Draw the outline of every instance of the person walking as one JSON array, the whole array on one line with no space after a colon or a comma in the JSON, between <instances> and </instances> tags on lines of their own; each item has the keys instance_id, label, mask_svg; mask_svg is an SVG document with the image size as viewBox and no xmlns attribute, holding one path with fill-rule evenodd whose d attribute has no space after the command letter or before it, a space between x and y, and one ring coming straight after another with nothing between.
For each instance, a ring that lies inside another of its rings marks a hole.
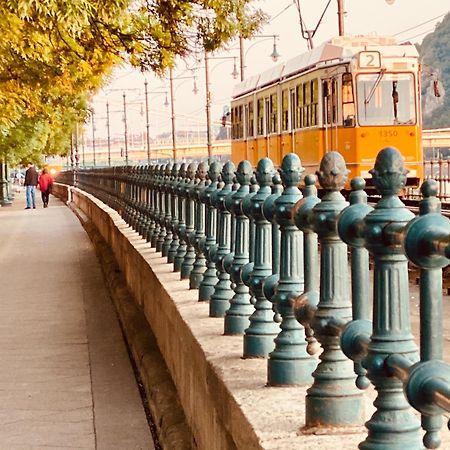
<instances>
[{"instance_id":1,"label":"person walking","mask_svg":"<svg viewBox=\"0 0 450 450\"><path fill-rule=\"evenodd\" d=\"M38 182L40 191L41 191L41 196L44 208L48 207L49 197L49 196L51 192L53 183L53 179L46 168L44 168L39 178Z\"/></svg>"},{"instance_id":2,"label":"person walking","mask_svg":"<svg viewBox=\"0 0 450 450\"><path fill-rule=\"evenodd\" d=\"M38 183L38 174L33 164L34 163L29 163L25 175L25 179L24 183L26 190L26 205L27 205L25 209L30 209L36 207L35 202L35 188Z\"/></svg>"}]
</instances>

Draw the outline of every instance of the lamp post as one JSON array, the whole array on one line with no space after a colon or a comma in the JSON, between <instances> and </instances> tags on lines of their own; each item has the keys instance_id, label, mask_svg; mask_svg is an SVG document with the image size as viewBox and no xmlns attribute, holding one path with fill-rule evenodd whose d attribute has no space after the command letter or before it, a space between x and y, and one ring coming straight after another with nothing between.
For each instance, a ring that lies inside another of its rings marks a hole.
<instances>
[{"instance_id":1,"label":"lamp post","mask_svg":"<svg viewBox=\"0 0 450 450\"><path fill-rule=\"evenodd\" d=\"M252 36L252 39L257 38L261 38L265 40L273 39L273 48L271 54L269 55L273 61L273 62L277 62L280 56L278 52L276 42L280 35L274 34L276 35L258 35ZM246 56L251 47L258 43L254 43L246 50L248 51L244 52L244 39L241 35L239 39L240 61L241 81L243 81L245 77L244 78L245 62ZM339 0L342 1L344 0Z\"/></svg>"},{"instance_id":2,"label":"lamp post","mask_svg":"<svg viewBox=\"0 0 450 450\"><path fill-rule=\"evenodd\" d=\"M125 165L128 166L128 131L127 126L126 105L126 95L124 91L123 93L123 111L124 131L124 138L125 158Z\"/></svg>"},{"instance_id":3,"label":"lamp post","mask_svg":"<svg viewBox=\"0 0 450 450\"><path fill-rule=\"evenodd\" d=\"M144 83L145 91L144 89L145 95L145 99L146 121L146 138L147 160L149 165L151 161L150 146L150 129L149 114L148 95L151 94L165 94L165 99L164 106L168 106L167 91L148 91L148 83L146 79Z\"/></svg>"},{"instance_id":4,"label":"lamp post","mask_svg":"<svg viewBox=\"0 0 450 450\"><path fill-rule=\"evenodd\" d=\"M95 168L96 164L96 154L95 135L95 121L94 117L95 113L94 109L92 107L91 114L92 134L92 140L93 160L93 165Z\"/></svg>"},{"instance_id":5,"label":"lamp post","mask_svg":"<svg viewBox=\"0 0 450 450\"><path fill-rule=\"evenodd\" d=\"M176 135L176 128L175 105L175 99L174 80L189 79L194 79L194 86L193 91L195 95L198 93L196 82L196 76L176 77L173 76L173 70L171 67L169 70L170 92L171 113L172 135L172 150L174 162L175 162L177 158Z\"/></svg>"},{"instance_id":6,"label":"lamp post","mask_svg":"<svg viewBox=\"0 0 450 450\"><path fill-rule=\"evenodd\" d=\"M110 118L109 103L107 100L106 105L106 118L107 138L108 158L108 165L110 168L111 164L111 152L110 133Z\"/></svg>"},{"instance_id":7,"label":"lamp post","mask_svg":"<svg viewBox=\"0 0 450 450\"><path fill-rule=\"evenodd\" d=\"M205 49L205 74L206 96L206 111L207 133L207 142L208 162L211 163L212 154L211 121L211 96L209 74L209 60L213 59L217 60L222 59L220 60L234 59L234 68L232 73L232 77L236 79L239 74L237 71L236 62L236 57L232 56L226 57L210 57L208 53Z\"/></svg>"},{"instance_id":8,"label":"lamp post","mask_svg":"<svg viewBox=\"0 0 450 450\"><path fill-rule=\"evenodd\" d=\"M82 164L83 170L85 167L85 134L83 131L82 138L81 146L82 152Z\"/></svg>"},{"instance_id":9,"label":"lamp post","mask_svg":"<svg viewBox=\"0 0 450 450\"><path fill-rule=\"evenodd\" d=\"M141 89L137 88L126 88L124 89L108 89L106 92L107 94L111 92L120 91L122 92L123 103L123 107L122 114L123 112L124 132L124 136L125 158L125 163L128 167L128 135L127 112L126 91L131 91L138 92L138 96L140 95ZM107 121L108 137L109 135L109 128L110 124L109 117L109 104L107 100ZM110 141L108 138L108 160L110 165Z\"/></svg>"}]
</instances>

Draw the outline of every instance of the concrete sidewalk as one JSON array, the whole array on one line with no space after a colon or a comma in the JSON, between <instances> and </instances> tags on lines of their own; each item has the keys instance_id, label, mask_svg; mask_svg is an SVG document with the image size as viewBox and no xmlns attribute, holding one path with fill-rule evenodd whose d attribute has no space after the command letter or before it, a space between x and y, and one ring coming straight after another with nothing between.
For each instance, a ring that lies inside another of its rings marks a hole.
<instances>
[{"instance_id":1,"label":"concrete sidewalk","mask_svg":"<svg viewBox=\"0 0 450 450\"><path fill-rule=\"evenodd\" d=\"M39 198L35 210L24 210L25 200L22 193L17 195L12 207L0 208L0 349L1 354L0 377L0 449L45 449L49 448L116 449L154 449L153 442L134 375L129 360L119 325L106 288L102 274L89 238L71 210L58 200L51 196L49 208L43 209Z\"/></svg>"}]
</instances>

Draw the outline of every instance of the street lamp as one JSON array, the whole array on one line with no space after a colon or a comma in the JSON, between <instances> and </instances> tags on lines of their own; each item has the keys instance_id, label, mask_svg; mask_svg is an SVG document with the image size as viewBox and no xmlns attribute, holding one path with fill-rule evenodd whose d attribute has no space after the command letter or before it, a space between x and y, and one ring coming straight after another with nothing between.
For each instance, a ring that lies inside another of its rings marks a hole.
<instances>
[{"instance_id":1,"label":"street lamp","mask_svg":"<svg viewBox=\"0 0 450 450\"><path fill-rule=\"evenodd\" d=\"M124 136L125 158L125 163L128 167L128 133L127 114L126 105L127 107L126 98L126 91L131 91L138 92L138 95L140 95L141 89L137 88L127 88L123 89L109 89L105 92L108 93L118 91L122 91L123 103L123 112L124 132ZM107 110L108 122L108 131L109 129L109 106L108 106ZM109 146L109 139L108 144Z\"/></svg>"},{"instance_id":2,"label":"street lamp","mask_svg":"<svg viewBox=\"0 0 450 450\"><path fill-rule=\"evenodd\" d=\"M148 91L148 83L146 79L144 83L145 91L145 96L146 118L146 135L147 157L148 163L149 165L151 161L150 148L150 127L149 116L148 95L151 94L165 94L165 99L164 106L167 107L168 105L167 91Z\"/></svg>"},{"instance_id":3,"label":"street lamp","mask_svg":"<svg viewBox=\"0 0 450 450\"><path fill-rule=\"evenodd\" d=\"M110 168L111 164L111 152L110 133L110 116L109 103L107 99L106 106L106 120L107 134L107 138L108 158L108 165Z\"/></svg>"},{"instance_id":4,"label":"street lamp","mask_svg":"<svg viewBox=\"0 0 450 450\"><path fill-rule=\"evenodd\" d=\"M251 37L252 39L257 38L261 38L263 39L262 43L265 40L273 39L273 48L271 54L269 55L273 62L277 62L280 56L277 49L277 40L280 36L276 34L274 35L256 35ZM249 50L255 45L257 44L257 42L253 43L247 50L244 54L244 38L240 35L239 41L240 59L240 63L241 81L244 81L245 60Z\"/></svg>"},{"instance_id":5,"label":"street lamp","mask_svg":"<svg viewBox=\"0 0 450 450\"><path fill-rule=\"evenodd\" d=\"M173 84L174 80L189 79L194 79L194 85L193 92L195 96L199 92L196 84L196 76L177 77L173 77L173 71L172 66L169 70L170 91L171 113L172 135L172 146L173 158L175 162L177 157L176 136L176 128L175 107L174 86Z\"/></svg>"},{"instance_id":6,"label":"street lamp","mask_svg":"<svg viewBox=\"0 0 450 450\"><path fill-rule=\"evenodd\" d=\"M207 51L205 49L205 74L206 96L206 112L207 134L207 145L208 159L211 163L212 154L211 121L211 96L209 76L209 60L214 59L221 60L234 59L234 68L232 74L233 78L237 78L238 74L236 64L236 57L232 56L218 57L210 57Z\"/></svg>"},{"instance_id":7,"label":"street lamp","mask_svg":"<svg viewBox=\"0 0 450 450\"><path fill-rule=\"evenodd\" d=\"M92 141L93 159L93 165L95 168L96 164L96 156L95 137L95 122L94 118L95 112L93 108L91 110L91 114L92 132Z\"/></svg>"}]
</instances>

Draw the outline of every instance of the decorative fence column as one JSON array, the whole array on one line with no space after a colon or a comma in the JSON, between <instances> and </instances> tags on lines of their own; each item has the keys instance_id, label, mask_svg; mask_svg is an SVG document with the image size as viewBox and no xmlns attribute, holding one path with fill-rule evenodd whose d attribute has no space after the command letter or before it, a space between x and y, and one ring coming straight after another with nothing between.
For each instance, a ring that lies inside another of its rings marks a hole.
<instances>
[{"instance_id":1,"label":"decorative fence column","mask_svg":"<svg viewBox=\"0 0 450 450\"><path fill-rule=\"evenodd\" d=\"M135 229L138 234L142 236L141 232L142 228L145 224L145 214L144 191L142 182L144 174L144 166L138 166L136 173L136 206L137 214L135 224Z\"/></svg>"},{"instance_id":2,"label":"decorative fence column","mask_svg":"<svg viewBox=\"0 0 450 450\"><path fill-rule=\"evenodd\" d=\"M201 200L202 193L206 188L206 178L208 171L208 164L202 162L198 165L197 174L198 182L190 192L191 197L194 202L195 214L195 230L190 241L194 247L195 251L195 259L192 270L189 276L190 284L189 282L190 289L198 289L203 278L203 275L206 269L206 261L202 246L202 242L205 238L205 228L206 210L205 205Z\"/></svg>"},{"instance_id":3,"label":"decorative fence column","mask_svg":"<svg viewBox=\"0 0 450 450\"><path fill-rule=\"evenodd\" d=\"M271 228L272 244L272 274L265 279L263 286L263 292L266 299L270 301L275 294L275 289L279 282L280 264L280 251L281 235L279 226L275 219L275 202L282 193L283 191L282 180L277 172L272 179L272 194L264 201L263 208L264 217L272 224ZM272 303L272 308L274 312L274 320L277 324L281 322L281 318L274 303Z\"/></svg>"},{"instance_id":4,"label":"decorative fence column","mask_svg":"<svg viewBox=\"0 0 450 450\"><path fill-rule=\"evenodd\" d=\"M281 330L275 340L275 350L269 354L268 369L268 384L272 386L306 384L312 381L311 375L317 364L316 360L307 354L304 328L295 318L292 304L294 299L302 292L304 287L303 274L303 245L302 232L294 225L293 208L296 202L301 198L301 194L297 186L303 169L300 160L296 154L288 154L283 159L280 171L284 186L284 190L274 203L276 221L280 227L281 237L280 262L280 273L279 282L275 290L275 294L271 299L281 317Z\"/></svg>"},{"instance_id":5,"label":"decorative fence column","mask_svg":"<svg viewBox=\"0 0 450 450\"><path fill-rule=\"evenodd\" d=\"M249 220L244 213L243 208L243 203L245 199L250 193L249 185L252 174L252 167L249 161L241 161L238 166L236 174L240 186L235 193L227 198L226 208L234 214L235 225L234 255L230 271L231 279L234 284L234 294L230 301L230 308L225 312L224 335L243 334L245 330L249 325L249 317L253 311L253 307L250 301L249 288L243 283L242 276L242 267L249 262Z\"/></svg>"},{"instance_id":6,"label":"decorative fence column","mask_svg":"<svg viewBox=\"0 0 450 450\"><path fill-rule=\"evenodd\" d=\"M218 281L214 288L214 292L210 298L209 313L209 317L224 317L226 311L229 307L229 302L233 296L233 291L231 288L230 274L225 270L224 263L224 258L231 254L231 231L232 227L231 220L231 214L226 207L227 199L234 193L232 189L235 170L234 164L229 160L222 168L221 177L224 184L221 190L217 192L216 196L212 199L219 213L217 234L218 246L215 261L218 272Z\"/></svg>"},{"instance_id":7,"label":"decorative fence column","mask_svg":"<svg viewBox=\"0 0 450 450\"><path fill-rule=\"evenodd\" d=\"M122 179L122 184L123 188L122 195L123 209L122 216L125 222L128 224L131 216L130 197L131 199L131 185L129 182L129 173L132 168L128 166L123 168Z\"/></svg>"},{"instance_id":8,"label":"decorative fence column","mask_svg":"<svg viewBox=\"0 0 450 450\"><path fill-rule=\"evenodd\" d=\"M143 166L140 179L140 186L141 194L140 192L141 204L141 219L138 230L139 234L146 240L146 234L149 224L149 215L148 217L149 209L148 181L148 174L149 166Z\"/></svg>"},{"instance_id":9,"label":"decorative fence column","mask_svg":"<svg viewBox=\"0 0 450 450\"><path fill-rule=\"evenodd\" d=\"M158 237L161 229L160 226L160 221L159 223L160 217L161 207L159 189L160 189L162 165L156 165L154 171L153 193L154 205L153 212L154 226L152 235L151 240L151 247L155 248Z\"/></svg>"},{"instance_id":10,"label":"decorative fence column","mask_svg":"<svg viewBox=\"0 0 450 450\"><path fill-rule=\"evenodd\" d=\"M317 235L314 231L313 218L313 209L316 204L321 203L317 195L317 188L315 187L316 179L316 175L308 174L304 180L305 186L303 192L304 198L297 202L294 208L294 212L295 222L298 228L303 232L304 247L304 292L295 300L294 307L294 312L297 320L305 326L305 332L308 343L307 348L307 352L312 355L316 353L320 347L314 335L314 331L308 322L302 323L302 317L300 313L302 305L308 305L315 308L319 302L319 274L320 270L318 252L318 239Z\"/></svg>"},{"instance_id":11,"label":"decorative fence column","mask_svg":"<svg viewBox=\"0 0 450 450\"><path fill-rule=\"evenodd\" d=\"M377 410L367 423L368 437L359 447L363 450L377 450L383 448L417 450L423 448L419 431L419 423L407 401L403 392L402 382L388 372L385 362L390 355L400 354L412 364L418 360L417 348L411 333L409 302L409 286L407 262L401 244L395 237L414 216L404 205L398 197L398 193L406 183L406 171L401 154L395 148L385 148L378 154L372 174L374 185L382 197L377 204L376 208L365 216L362 226L347 229L347 233L363 239L365 246L374 257L374 284L373 327L371 331L369 321L357 320L347 325L341 339L341 345L346 355L359 362L367 369L367 377L372 381L378 394L375 404Z\"/></svg>"},{"instance_id":12,"label":"decorative fence column","mask_svg":"<svg viewBox=\"0 0 450 450\"><path fill-rule=\"evenodd\" d=\"M184 238L184 234L186 230L186 210L185 189L186 185L189 181L188 174L188 167L183 163L180 169L180 177L179 181L176 185L175 189L177 193L178 203L178 223L176 228L179 239L179 245L175 254L173 262L174 265L173 272L180 272L186 251L187 246Z\"/></svg>"},{"instance_id":13,"label":"decorative fence column","mask_svg":"<svg viewBox=\"0 0 450 450\"><path fill-rule=\"evenodd\" d=\"M170 186L171 202L170 209L171 207L171 224L172 240L169 247L167 254L167 262L172 264L173 263L178 249L180 244L178 232L179 221L180 217L179 205L178 188L179 183L184 179L185 175L185 163L183 163L179 166L178 164L174 164L172 172L172 181Z\"/></svg>"},{"instance_id":14,"label":"decorative fence column","mask_svg":"<svg viewBox=\"0 0 450 450\"><path fill-rule=\"evenodd\" d=\"M166 230L165 221L167 203L166 202L167 194L165 189L167 181L171 171L171 164L166 164L165 166L161 166L160 174L159 193L159 220L160 230L155 243L156 252L162 252L162 249L167 232Z\"/></svg>"},{"instance_id":15,"label":"decorative fence column","mask_svg":"<svg viewBox=\"0 0 450 450\"><path fill-rule=\"evenodd\" d=\"M352 191L349 196L350 205L341 212L338 219L338 231L341 238L350 246L351 252L352 303L352 314L353 322L358 321L366 324L370 329L371 307L369 299L369 255L367 250L364 246L364 239L360 236L364 226L364 219L366 215L373 211L372 207L367 205L367 195L364 191L365 185L365 180L361 177L355 177L351 182ZM360 389L365 389L371 384L366 375L367 371L362 365L360 361L354 361L354 370L357 375L356 386Z\"/></svg>"},{"instance_id":16,"label":"decorative fence column","mask_svg":"<svg viewBox=\"0 0 450 450\"><path fill-rule=\"evenodd\" d=\"M214 288L218 281L215 257L217 250L216 240L217 236L217 210L215 204L215 198L218 192L219 179L221 168L221 164L216 161L212 161L208 170L208 178L210 183L199 195L199 199L206 207L206 238L204 242L199 243L200 249L204 251L206 258L206 270L203 274L203 277L199 287L199 301L209 301L214 292Z\"/></svg>"},{"instance_id":17,"label":"decorative fence column","mask_svg":"<svg viewBox=\"0 0 450 450\"><path fill-rule=\"evenodd\" d=\"M155 186L154 188L155 176L155 166L151 165L148 170L148 179L147 184L149 204L148 207L148 226L146 230L145 238L150 244L151 242L155 226L154 213L155 202L154 199L154 192Z\"/></svg>"},{"instance_id":18,"label":"decorative fence column","mask_svg":"<svg viewBox=\"0 0 450 450\"><path fill-rule=\"evenodd\" d=\"M185 199L185 216L186 226L182 235L183 239L186 243L186 251L181 265L180 274L181 279L188 279L192 270L195 259L195 252L192 243L193 234L195 231L194 227L195 215L195 206L193 198L191 196L191 191L195 188L196 180L195 178L196 174L196 165L192 163L188 165L187 174L188 181L184 185L183 195Z\"/></svg>"},{"instance_id":19,"label":"decorative fence column","mask_svg":"<svg viewBox=\"0 0 450 450\"><path fill-rule=\"evenodd\" d=\"M256 179L259 185L259 190L250 198L249 213L255 224L254 259L248 285L255 300L254 305L255 310L249 318L250 326L245 330L243 358L267 357L274 348L274 340L279 331L279 325L274 322L272 306L271 302L264 296L263 287L265 281L272 273L272 225L265 217L263 211L264 202L271 194L270 187L274 172L273 162L268 158L259 160L256 171Z\"/></svg>"},{"instance_id":20,"label":"decorative fence column","mask_svg":"<svg viewBox=\"0 0 450 450\"><path fill-rule=\"evenodd\" d=\"M422 413L422 427L425 431L423 442L426 447L432 449L438 448L441 443L439 432L442 425L442 414L450 415L450 365L443 362L443 343L442 268L449 264L450 248L450 221L441 214L441 205L438 199L439 185L435 180L428 180L421 187L423 199L420 203L420 215L408 224L402 236L404 249L409 259L421 269L420 278L420 362L412 366L401 354L390 355L386 361L388 371L399 378L403 383L404 391L411 405Z\"/></svg>"},{"instance_id":21,"label":"decorative fence column","mask_svg":"<svg viewBox=\"0 0 450 450\"><path fill-rule=\"evenodd\" d=\"M307 303L312 299L305 296L301 301L297 301L298 315L305 328L310 327L314 330L314 335L324 349L320 356L321 361L313 374L314 382L307 392L306 403L306 416L305 431L317 428L325 428L362 425L364 420L364 408L362 394L356 387L352 361L345 356L340 347L340 335L346 323L351 320L351 303L349 289L347 246L339 237L337 231L337 216L348 204L340 192L347 180L348 171L343 158L338 152L333 151L326 154L322 160L318 174L320 183L325 193L320 202L313 206L311 215L303 214L311 220L306 225L306 230L312 229L318 235L321 249L320 268L320 297L318 305ZM301 217L298 221L303 229Z\"/></svg>"},{"instance_id":22,"label":"decorative fence column","mask_svg":"<svg viewBox=\"0 0 450 450\"><path fill-rule=\"evenodd\" d=\"M178 165L174 164L175 165L166 165L166 173L165 182L163 188L165 204L165 209L164 222L166 233L161 249L162 256L167 257L170 246L172 242L173 237L172 228L172 191L171 193L173 179L175 178Z\"/></svg>"}]
</instances>

